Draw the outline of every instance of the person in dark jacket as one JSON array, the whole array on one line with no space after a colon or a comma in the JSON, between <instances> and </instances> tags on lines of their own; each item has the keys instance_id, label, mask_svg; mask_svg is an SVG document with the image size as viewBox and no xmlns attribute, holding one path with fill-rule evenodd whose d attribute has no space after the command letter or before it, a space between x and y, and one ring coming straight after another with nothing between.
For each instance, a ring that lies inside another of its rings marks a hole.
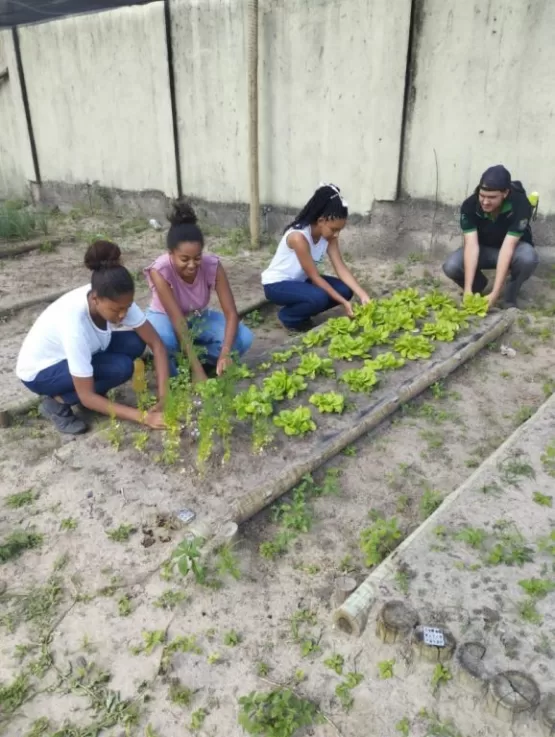
<instances>
[{"instance_id":1,"label":"person in dark jacket","mask_svg":"<svg viewBox=\"0 0 555 737\"><path fill-rule=\"evenodd\" d=\"M464 245L448 257L443 266L444 273L464 290L464 294L483 293L489 283L481 269L495 269L496 273L491 292L487 297L490 307L496 302L505 286L504 299L505 307L516 307L518 294L524 282L532 275L540 260L534 247L530 225L532 214L532 207L520 182L512 182L510 172L502 164L488 168L483 174L475 191L461 206L460 223L464 238Z\"/></svg>"}]
</instances>

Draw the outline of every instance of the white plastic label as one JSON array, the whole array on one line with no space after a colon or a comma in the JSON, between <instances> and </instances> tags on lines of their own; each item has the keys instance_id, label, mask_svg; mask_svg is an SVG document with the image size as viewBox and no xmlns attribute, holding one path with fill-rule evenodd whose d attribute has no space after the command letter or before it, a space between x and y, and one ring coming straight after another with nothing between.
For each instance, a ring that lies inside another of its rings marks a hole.
<instances>
[{"instance_id":1,"label":"white plastic label","mask_svg":"<svg viewBox=\"0 0 555 737\"><path fill-rule=\"evenodd\" d=\"M437 628L431 627L423 627L423 636L425 644L432 646L443 647L445 646L445 640L444 635L442 630Z\"/></svg>"}]
</instances>

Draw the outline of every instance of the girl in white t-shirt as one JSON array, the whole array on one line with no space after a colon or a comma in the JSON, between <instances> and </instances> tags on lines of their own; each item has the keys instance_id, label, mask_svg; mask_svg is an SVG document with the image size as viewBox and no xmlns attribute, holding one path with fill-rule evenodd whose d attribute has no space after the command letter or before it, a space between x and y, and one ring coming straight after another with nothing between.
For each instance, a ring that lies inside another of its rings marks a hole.
<instances>
[{"instance_id":1,"label":"girl in white t-shirt","mask_svg":"<svg viewBox=\"0 0 555 737\"><path fill-rule=\"evenodd\" d=\"M363 304L369 301L369 297L359 284L343 261L339 248L339 234L346 224L348 215L347 204L341 196L339 188L332 184L322 184L316 191L292 223L288 225L269 266L262 274L262 282L266 299L282 307L277 316L288 330L303 331L312 328L311 317L341 304L349 317L354 316L350 302L354 292ZM337 277L320 275L318 265L325 256L327 252Z\"/></svg>"},{"instance_id":2,"label":"girl in white t-shirt","mask_svg":"<svg viewBox=\"0 0 555 737\"><path fill-rule=\"evenodd\" d=\"M160 405L164 398L168 380L168 357L162 341L141 310L134 302L134 282L129 272L121 263L121 253L118 246L108 241L96 241L87 250L84 263L92 272L91 283L68 292L49 306L38 318L22 343L15 372L29 390L44 397L40 407L41 414L52 421L59 431L70 434L79 434L86 431L86 424L73 414L71 406L79 403L92 410L107 415L112 414L121 419L141 422L157 430L164 426ZM108 391L128 381L133 374L134 362L145 351L145 343L152 350L157 378L159 404L145 415L137 409L111 402L105 396ZM124 326L130 330L114 331L115 326Z\"/></svg>"}]
</instances>

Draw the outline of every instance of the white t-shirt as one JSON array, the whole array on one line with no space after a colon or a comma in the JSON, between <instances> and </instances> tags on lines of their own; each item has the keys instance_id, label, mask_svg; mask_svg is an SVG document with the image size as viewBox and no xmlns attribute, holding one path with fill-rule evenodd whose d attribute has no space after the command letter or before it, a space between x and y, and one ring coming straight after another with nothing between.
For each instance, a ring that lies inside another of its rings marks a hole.
<instances>
[{"instance_id":1,"label":"white t-shirt","mask_svg":"<svg viewBox=\"0 0 555 737\"><path fill-rule=\"evenodd\" d=\"M107 323L105 330L95 325L90 315L87 297L92 288L89 284L69 292L52 303L37 319L24 340L19 353L16 368L16 375L23 381L33 381L39 372L62 361L67 360L70 374L79 378L93 377L92 356L96 353L106 350L110 342L112 330L117 326ZM136 303L132 303L121 325L133 329L138 328L146 322L146 316Z\"/></svg>"},{"instance_id":2,"label":"white t-shirt","mask_svg":"<svg viewBox=\"0 0 555 737\"><path fill-rule=\"evenodd\" d=\"M287 231L282 237L275 254L269 266L262 274L261 281L263 286L283 281L306 281L308 277L303 269L295 252L287 243L288 236L292 233L301 233L307 240L313 260L317 265L325 257L328 246L328 241L322 237L315 245L312 237L311 226L309 225L302 229L294 228Z\"/></svg>"}]
</instances>

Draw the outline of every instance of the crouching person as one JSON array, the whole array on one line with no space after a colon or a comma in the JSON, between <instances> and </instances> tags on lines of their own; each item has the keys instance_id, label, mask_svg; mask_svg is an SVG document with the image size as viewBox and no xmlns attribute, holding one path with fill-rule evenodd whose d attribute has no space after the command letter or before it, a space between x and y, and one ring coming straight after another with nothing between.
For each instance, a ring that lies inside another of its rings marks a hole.
<instances>
[{"instance_id":1,"label":"crouching person","mask_svg":"<svg viewBox=\"0 0 555 737\"><path fill-rule=\"evenodd\" d=\"M512 182L510 173L503 165L496 165L488 169L482 176L474 194L464 201L461 208L460 222L464 237L464 246L453 253L443 264L444 273L464 290L464 294L477 293L483 294L488 282L481 269L495 269L496 273L492 289L487 298L490 307L497 301L504 287L504 301L506 307L516 307L518 295L523 283L531 276L538 264L539 259L533 244L530 222L532 215L532 207L520 182Z\"/></svg>"},{"instance_id":2,"label":"crouching person","mask_svg":"<svg viewBox=\"0 0 555 737\"><path fill-rule=\"evenodd\" d=\"M50 420L60 432L75 435L86 431L86 424L72 412L72 405L79 403L91 410L107 415L112 414L120 419L140 422L159 430L164 424L159 405L144 416L138 409L110 402L105 394L132 378L135 359L142 355L147 344L153 352L159 403L163 401L167 385L169 371L167 354L161 339L134 301L134 283L131 275L121 263L121 253L118 246L108 241L97 241L87 248L85 264L92 272L91 283L68 292L53 303L39 316L21 346L15 373L28 389L44 398L40 406L41 415ZM126 327L130 330L114 331L116 326Z\"/></svg>"}]
</instances>

